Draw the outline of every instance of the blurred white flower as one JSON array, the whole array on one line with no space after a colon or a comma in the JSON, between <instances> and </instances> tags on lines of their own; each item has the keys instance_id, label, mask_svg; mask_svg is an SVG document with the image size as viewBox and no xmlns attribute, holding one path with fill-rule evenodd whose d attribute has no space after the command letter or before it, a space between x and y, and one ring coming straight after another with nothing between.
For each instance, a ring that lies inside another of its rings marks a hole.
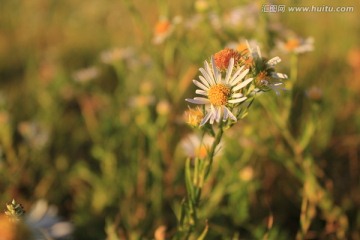
<instances>
[{"instance_id":1,"label":"blurred white flower","mask_svg":"<svg viewBox=\"0 0 360 240\"><path fill-rule=\"evenodd\" d=\"M81 83L86 83L94 79L100 75L100 69L97 67L94 66L92 67L81 69L73 73L72 76L76 82Z\"/></svg>"},{"instance_id":2,"label":"blurred white flower","mask_svg":"<svg viewBox=\"0 0 360 240\"><path fill-rule=\"evenodd\" d=\"M183 138L181 142L182 149L183 149L187 157L193 158L197 158L202 159L206 158L214 141L214 138L208 135L206 135L202 137L196 134L190 134ZM219 152L222 148L222 143L221 143L215 148L215 153L219 153Z\"/></svg>"},{"instance_id":3,"label":"blurred white flower","mask_svg":"<svg viewBox=\"0 0 360 240\"><path fill-rule=\"evenodd\" d=\"M101 52L100 55L100 59L103 63L110 64L117 61L122 60L126 60L134 56L134 49L130 47L126 47L128 48L115 48L106 50Z\"/></svg>"},{"instance_id":4,"label":"blurred white flower","mask_svg":"<svg viewBox=\"0 0 360 240\"><path fill-rule=\"evenodd\" d=\"M215 12L211 12L210 14L209 12L208 18L210 22L212 27L216 30L217 30L221 29L222 25L220 16L216 13Z\"/></svg>"},{"instance_id":5,"label":"blurred white flower","mask_svg":"<svg viewBox=\"0 0 360 240\"><path fill-rule=\"evenodd\" d=\"M314 47L314 39L311 37L306 38L294 37L290 37L285 41L278 41L277 43L277 47L281 50L285 52L293 53L297 53L297 54L306 52L313 51Z\"/></svg>"},{"instance_id":6,"label":"blurred white flower","mask_svg":"<svg viewBox=\"0 0 360 240\"><path fill-rule=\"evenodd\" d=\"M64 221L57 215L57 209L55 206L51 206L44 200L38 200L30 210L28 214L27 214L25 218L25 222L29 227L32 231L35 238L35 240L63 240L72 239L73 226L70 222Z\"/></svg>"},{"instance_id":7,"label":"blurred white flower","mask_svg":"<svg viewBox=\"0 0 360 240\"><path fill-rule=\"evenodd\" d=\"M196 14L188 18L184 21L184 27L187 29L192 30L197 29L197 28L204 19L203 15L199 14Z\"/></svg>"},{"instance_id":8,"label":"blurred white flower","mask_svg":"<svg viewBox=\"0 0 360 240\"><path fill-rule=\"evenodd\" d=\"M171 36L174 31L176 25L182 22L182 18L179 16L175 16L171 21L167 18L162 16L156 24L153 31L153 43L157 45L162 43L170 36Z\"/></svg>"},{"instance_id":9,"label":"blurred white flower","mask_svg":"<svg viewBox=\"0 0 360 240\"><path fill-rule=\"evenodd\" d=\"M18 126L18 130L20 133L24 138L32 147L41 149L43 147L47 144L50 138L50 132L48 128L44 125L35 121L22 121L24 122L20 122Z\"/></svg>"},{"instance_id":10,"label":"blurred white flower","mask_svg":"<svg viewBox=\"0 0 360 240\"><path fill-rule=\"evenodd\" d=\"M258 20L259 14L259 8L256 3L251 3L249 4L244 6L240 6L233 9L224 15L224 26L230 28L237 28L241 27L247 29L254 29L256 26Z\"/></svg>"}]
</instances>

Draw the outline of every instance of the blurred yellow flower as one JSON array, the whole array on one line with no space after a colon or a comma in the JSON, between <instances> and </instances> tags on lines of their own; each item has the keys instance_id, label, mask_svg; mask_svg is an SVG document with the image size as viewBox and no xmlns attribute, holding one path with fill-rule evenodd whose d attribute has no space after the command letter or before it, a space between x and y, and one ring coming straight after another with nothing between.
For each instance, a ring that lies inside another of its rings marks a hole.
<instances>
[{"instance_id":1,"label":"blurred yellow flower","mask_svg":"<svg viewBox=\"0 0 360 240\"><path fill-rule=\"evenodd\" d=\"M196 0L194 4L194 6L197 12L204 12L208 10L209 8L209 4L207 0Z\"/></svg>"},{"instance_id":2,"label":"blurred yellow flower","mask_svg":"<svg viewBox=\"0 0 360 240\"><path fill-rule=\"evenodd\" d=\"M155 240L165 240L166 238L166 226L162 225L160 226L156 229L154 234Z\"/></svg>"},{"instance_id":3,"label":"blurred yellow flower","mask_svg":"<svg viewBox=\"0 0 360 240\"><path fill-rule=\"evenodd\" d=\"M239 177L242 181L247 182L253 179L254 175L254 171L252 167L248 166L244 168L240 171L239 176Z\"/></svg>"},{"instance_id":4,"label":"blurred yellow flower","mask_svg":"<svg viewBox=\"0 0 360 240\"><path fill-rule=\"evenodd\" d=\"M161 102L160 100L156 106L156 110L159 115L166 115L170 112L170 108L171 106L169 102L165 100L161 100Z\"/></svg>"},{"instance_id":5,"label":"blurred yellow flower","mask_svg":"<svg viewBox=\"0 0 360 240\"><path fill-rule=\"evenodd\" d=\"M193 108L188 107L190 108L186 111L185 112L185 119L186 123L190 125L192 127L198 127L200 124L204 116L204 115L200 108L199 107Z\"/></svg>"}]
</instances>

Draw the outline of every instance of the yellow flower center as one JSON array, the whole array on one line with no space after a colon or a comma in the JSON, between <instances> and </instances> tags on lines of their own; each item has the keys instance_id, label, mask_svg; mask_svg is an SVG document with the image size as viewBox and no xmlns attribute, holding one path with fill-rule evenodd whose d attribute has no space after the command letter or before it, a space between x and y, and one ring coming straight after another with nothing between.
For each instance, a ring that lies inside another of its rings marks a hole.
<instances>
[{"instance_id":1,"label":"yellow flower center","mask_svg":"<svg viewBox=\"0 0 360 240\"><path fill-rule=\"evenodd\" d=\"M230 88L223 84L216 84L218 85L211 86L209 90L208 91L208 99L209 99L211 104L215 106L219 106L224 105L227 103L230 92Z\"/></svg>"},{"instance_id":2,"label":"yellow flower center","mask_svg":"<svg viewBox=\"0 0 360 240\"><path fill-rule=\"evenodd\" d=\"M290 39L286 42L285 47L288 51L292 51L298 47L299 47L300 43L298 39Z\"/></svg>"}]
</instances>

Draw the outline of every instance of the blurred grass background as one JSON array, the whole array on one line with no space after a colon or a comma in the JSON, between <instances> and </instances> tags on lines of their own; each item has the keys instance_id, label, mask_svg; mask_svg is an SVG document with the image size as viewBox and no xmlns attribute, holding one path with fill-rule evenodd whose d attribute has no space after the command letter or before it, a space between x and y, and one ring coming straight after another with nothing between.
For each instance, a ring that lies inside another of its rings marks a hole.
<instances>
[{"instance_id":1,"label":"blurred grass background","mask_svg":"<svg viewBox=\"0 0 360 240\"><path fill-rule=\"evenodd\" d=\"M318 180L347 218L349 224L347 235L349 239L359 239L360 215L359 168L360 130L360 33L358 1L274 1L287 6L307 6L316 5L353 6L355 11L347 13L262 13L261 8L265 1L159 1L65 0L1 0L0 7L0 201L2 205L14 198L28 209L38 198L44 198L60 207L60 214L75 224L74 239L152 239L161 225L167 227L166 239L175 234L180 201L186 195L183 174L185 154L181 146L182 139L192 131L183 121L183 111L188 107L183 99L194 95L191 80L197 78L199 68L210 55L243 38L255 39L261 44L264 55L270 57L278 55L282 58L281 72L289 73L290 56L275 49L276 39L286 39L290 30L303 37L312 36L315 41L315 51L299 56L298 83L294 92L291 119L281 119L295 136L301 136L308 124L314 124L309 116L315 112L317 124L306 153L315 160ZM214 166L204 197L204 214L210 222L209 239L230 239L237 236L241 239L261 239L266 232L269 217L274 221L269 231L269 239L293 239L299 227L302 186L306 180L297 178L286 163L296 161L278 126L273 123L266 107L267 99L260 96L248 116L229 131L224 142L223 152ZM337 228L336 219L332 219L319 209L309 229L320 239L336 239L332 234ZM173 29L163 42L154 43L154 36L160 33L158 22L164 18L168 20ZM320 98L308 98L306 92L314 87L320 91ZM281 106L281 97L274 94L270 98Z\"/></svg>"}]
</instances>

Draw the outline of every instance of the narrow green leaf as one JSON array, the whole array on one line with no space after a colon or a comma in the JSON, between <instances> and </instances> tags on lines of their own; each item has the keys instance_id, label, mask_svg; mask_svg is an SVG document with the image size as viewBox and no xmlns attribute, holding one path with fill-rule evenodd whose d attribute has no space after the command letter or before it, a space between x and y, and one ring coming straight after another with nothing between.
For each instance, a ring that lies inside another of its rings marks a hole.
<instances>
[{"instance_id":1,"label":"narrow green leaf","mask_svg":"<svg viewBox=\"0 0 360 240\"><path fill-rule=\"evenodd\" d=\"M305 149L309 144L312 138L315 131L315 127L312 121L308 121L308 123L306 125L304 132L301 137L300 141L300 145L302 149Z\"/></svg>"},{"instance_id":2,"label":"narrow green leaf","mask_svg":"<svg viewBox=\"0 0 360 240\"><path fill-rule=\"evenodd\" d=\"M203 231L199 237L198 236L197 240L204 240L207 234L209 226L208 227L208 222L206 219L205 227Z\"/></svg>"},{"instance_id":3,"label":"narrow green leaf","mask_svg":"<svg viewBox=\"0 0 360 240\"><path fill-rule=\"evenodd\" d=\"M191 173L190 158L188 158L186 159L185 174L185 179L186 187L189 199L192 204L194 201L194 189L191 177Z\"/></svg>"}]
</instances>

